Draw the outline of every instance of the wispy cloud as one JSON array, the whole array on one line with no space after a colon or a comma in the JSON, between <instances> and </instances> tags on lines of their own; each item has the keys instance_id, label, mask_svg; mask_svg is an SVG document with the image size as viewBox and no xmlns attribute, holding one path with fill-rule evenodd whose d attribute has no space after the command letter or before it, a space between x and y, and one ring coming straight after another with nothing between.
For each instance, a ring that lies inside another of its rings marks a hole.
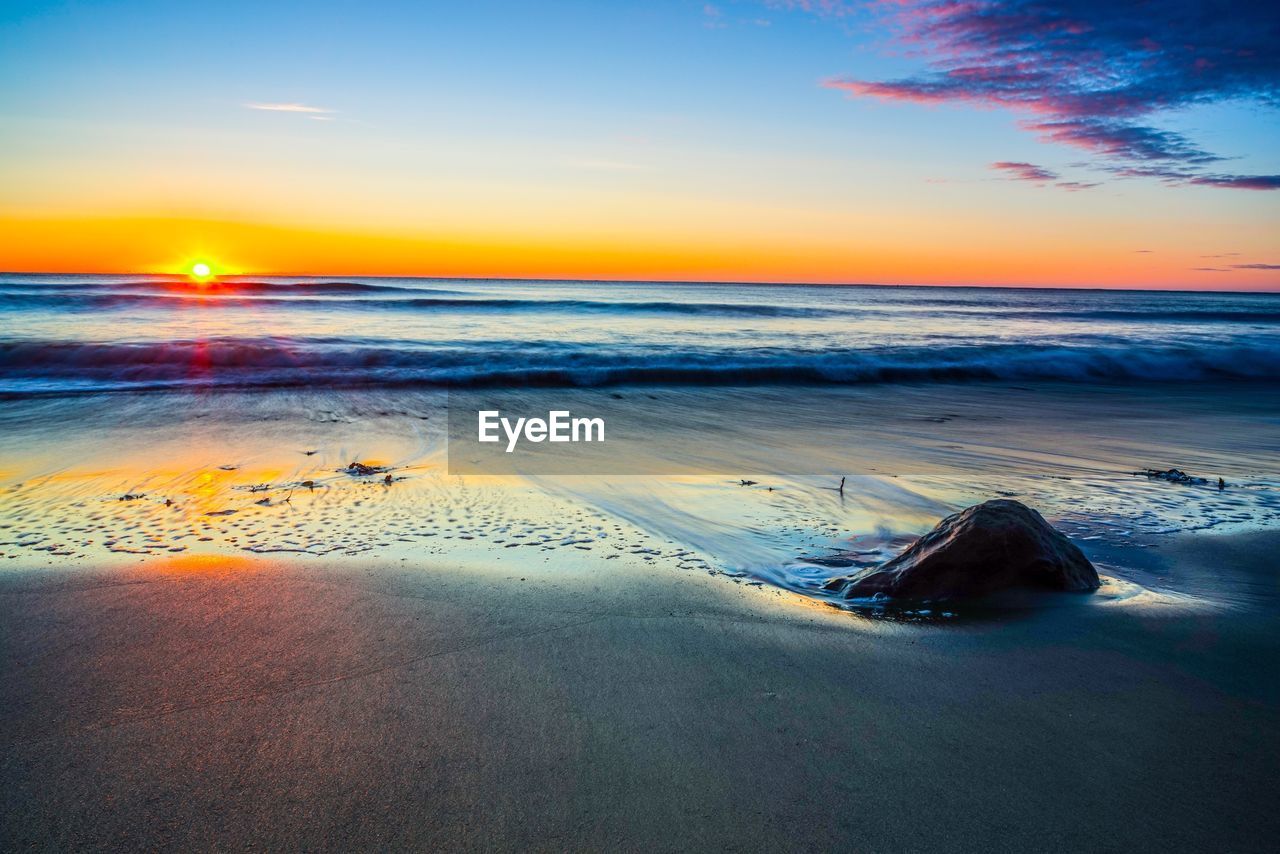
<instances>
[{"instance_id":1,"label":"wispy cloud","mask_svg":"<svg viewBox=\"0 0 1280 854\"><path fill-rule=\"evenodd\" d=\"M1003 173L1012 180L1029 182L1041 186L1050 184L1069 191L1079 191L1099 186L1095 183L1075 181L1059 181L1059 174L1044 167L1025 162L1007 161L1000 161L990 164L990 168Z\"/></svg>"},{"instance_id":2,"label":"wispy cloud","mask_svg":"<svg viewBox=\"0 0 1280 854\"><path fill-rule=\"evenodd\" d=\"M1122 178L1150 178L1160 180L1166 183L1262 191L1280 189L1280 175L1244 175L1225 173L1207 173L1178 167L1122 165L1102 165L1103 170Z\"/></svg>"},{"instance_id":3,"label":"wispy cloud","mask_svg":"<svg viewBox=\"0 0 1280 854\"><path fill-rule=\"evenodd\" d=\"M1280 175L1234 175L1215 174L1211 175L1197 175L1185 180L1192 185L1210 186L1237 189L1262 190L1275 190L1280 189Z\"/></svg>"},{"instance_id":4,"label":"wispy cloud","mask_svg":"<svg viewBox=\"0 0 1280 854\"><path fill-rule=\"evenodd\" d=\"M248 109L263 111L293 113L317 115L334 115L335 110L292 102L282 103L268 103L252 102L244 105Z\"/></svg>"},{"instance_id":5,"label":"wispy cloud","mask_svg":"<svg viewBox=\"0 0 1280 854\"><path fill-rule=\"evenodd\" d=\"M1236 4L1220 0L1167 0L1158 5L1138 0L895 0L875 6L895 27L901 42L928 63L924 73L892 80L833 78L824 84L853 96L929 104L961 103L1012 110L1027 115L1021 125L1048 141L1087 150L1119 177L1151 177L1175 184L1261 190L1280 189L1280 175L1241 175L1209 171L1209 166L1225 158L1203 149L1184 134L1153 126L1151 120L1170 111L1202 104L1238 102L1280 107L1280 53L1273 47L1280 36L1280 5L1269 3Z\"/></svg>"},{"instance_id":6,"label":"wispy cloud","mask_svg":"<svg viewBox=\"0 0 1280 854\"><path fill-rule=\"evenodd\" d=\"M1039 183L1045 183L1057 180L1058 174L1045 168L1026 162L1001 161L990 164L992 169L1006 173L1010 177L1017 180Z\"/></svg>"},{"instance_id":7,"label":"wispy cloud","mask_svg":"<svg viewBox=\"0 0 1280 854\"><path fill-rule=\"evenodd\" d=\"M1238 270L1260 270L1267 271L1280 270L1280 264L1262 263L1247 263L1243 264L1233 264L1226 267L1192 267L1191 270L1205 272L1222 272L1229 273Z\"/></svg>"},{"instance_id":8,"label":"wispy cloud","mask_svg":"<svg viewBox=\"0 0 1280 854\"><path fill-rule=\"evenodd\" d=\"M1022 126L1049 141L1076 147L1109 159L1130 162L1170 161L1188 165L1202 165L1223 159L1202 150L1181 134L1115 119L1093 117L1023 122Z\"/></svg>"}]
</instances>

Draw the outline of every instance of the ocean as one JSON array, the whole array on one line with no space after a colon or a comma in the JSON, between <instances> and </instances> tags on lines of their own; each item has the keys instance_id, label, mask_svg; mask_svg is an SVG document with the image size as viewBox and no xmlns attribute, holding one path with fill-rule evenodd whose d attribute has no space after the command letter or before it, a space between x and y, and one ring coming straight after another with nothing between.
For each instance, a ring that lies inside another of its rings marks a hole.
<instances>
[{"instance_id":1,"label":"ocean","mask_svg":"<svg viewBox=\"0 0 1280 854\"><path fill-rule=\"evenodd\" d=\"M297 553L328 559L434 560L476 568L556 566L597 573L611 554L651 563L657 571L697 571L821 598L821 584L838 571L813 560L836 551L880 562L949 513L990 497L1018 497L1084 545L1110 579L1098 601L1149 593L1242 602L1252 594L1229 579L1168 578L1133 565L1106 567L1107 548L1155 548L1170 534L1276 528L1280 521L1280 296L1269 294L354 278L232 278L201 286L173 276L0 275L0 559L69 566L179 554ZM521 462L501 468L451 449L450 419L496 398L530 411L606 414L608 442L570 451L572 467ZM1173 467L1193 476L1186 484L1146 476Z\"/></svg>"},{"instance_id":2,"label":"ocean","mask_svg":"<svg viewBox=\"0 0 1280 854\"><path fill-rule=\"evenodd\" d=\"M203 387L372 386L620 386L640 384L846 384L972 380L1161 381L1275 380L1280 374L1280 295L908 287L853 287L351 278L279 278L225 279L203 287L172 277L0 274L0 394L58 393Z\"/></svg>"}]
</instances>

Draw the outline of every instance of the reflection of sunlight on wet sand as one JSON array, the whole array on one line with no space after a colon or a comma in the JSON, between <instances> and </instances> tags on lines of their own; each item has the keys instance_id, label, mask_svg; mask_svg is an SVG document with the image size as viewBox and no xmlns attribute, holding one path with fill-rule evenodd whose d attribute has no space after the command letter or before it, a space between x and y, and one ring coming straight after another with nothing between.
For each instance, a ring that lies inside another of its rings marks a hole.
<instances>
[{"instance_id":1,"label":"reflection of sunlight on wet sand","mask_svg":"<svg viewBox=\"0 0 1280 854\"><path fill-rule=\"evenodd\" d=\"M1229 610L1232 606L1227 602L1202 596L1167 590L1155 590L1116 576L1099 573L1103 586L1092 595L1091 600L1102 607L1139 609L1148 614L1157 615L1163 612L1171 615L1177 613Z\"/></svg>"},{"instance_id":2,"label":"reflection of sunlight on wet sand","mask_svg":"<svg viewBox=\"0 0 1280 854\"><path fill-rule=\"evenodd\" d=\"M366 439L360 461L368 473L349 468L354 456L343 448L309 447L298 451L268 437L252 448L243 445L227 464L213 465L204 445L168 444L117 455L112 465L65 469L10 485L0 497L7 518L0 530L0 557L78 560L162 558L177 554L209 558L211 562L173 565L214 568L225 555L286 553L422 560L445 554L461 562L528 566L559 554L558 563L581 564L589 557L606 560L623 557L641 563L657 561L688 569L709 569L709 562L689 549L657 541L636 527L613 520L597 510L550 495L520 477L447 476L442 455L430 453L416 457L389 443L376 448Z\"/></svg>"},{"instance_id":3,"label":"reflection of sunlight on wet sand","mask_svg":"<svg viewBox=\"0 0 1280 854\"><path fill-rule=\"evenodd\" d=\"M902 634L907 628L911 621L887 619L862 610L844 607L833 601L777 587L764 587L777 595L770 598L775 610L787 616L802 616L808 619L821 621L845 631L856 631L864 634L887 635ZM917 625L922 621L914 621Z\"/></svg>"},{"instance_id":4,"label":"reflection of sunlight on wet sand","mask_svg":"<svg viewBox=\"0 0 1280 854\"><path fill-rule=\"evenodd\" d=\"M1143 549L1152 535L1213 525L1267 524L1277 518L1278 492L1259 478L1249 489L1205 490L1151 481L1082 457L1050 434L1009 431L974 422L966 445L954 425L919 417L894 421L914 437L907 441L802 424L809 411L785 413L776 445L758 444L721 474L690 474L706 465L662 475L448 474L438 394L336 390L299 393L93 398L84 403L32 400L4 414L17 427L0 436L0 450L6 453L0 496L0 559L68 564L89 560L284 553L417 561L443 556L460 564L531 568L554 558L560 565L618 566L611 559L728 576L741 586L759 582L807 594L839 571L804 559L849 550L882 561L952 511L995 496L1016 497L1037 508L1085 547L1117 542ZM932 445L955 467L914 474L850 473L842 493L834 475L768 475L786 460L809 472L838 468L846 445L891 457ZM1096 600L1112 606L1194 607L1199 602L1116 582ZM699 461L732 456L738 446L709 440L693 450ZM677 461L685 447L667 442L663 450Z\"/></svg>"},{"instance_id":5,"label":"reflection of sunlight on wet sand","mask_svg":"<svg viewBox=\"0 0 1280 854\"><path fill-rule=\"evenodd\" d=\"M260 569L265 565L261 559L237 555L217 554L202 554L200 555L183 555L163 558L146 564L148 573L184 575L228 573L241 572Z\"/></svg>"}]
</instances>

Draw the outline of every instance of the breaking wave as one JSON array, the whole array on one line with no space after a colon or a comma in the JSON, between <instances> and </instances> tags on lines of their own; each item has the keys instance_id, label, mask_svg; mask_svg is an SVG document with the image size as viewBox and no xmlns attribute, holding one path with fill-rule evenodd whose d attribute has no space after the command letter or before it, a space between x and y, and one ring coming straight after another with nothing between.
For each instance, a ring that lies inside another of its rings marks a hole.
<instances>
[{"instance_id":1,"label":"breaking wave","mask_svg":"<svg viewBox=\"0 0 1280 854\"><path fill-rule=\"evenodd\" d=\"M1116 380L1178 381L1274 379L1280 375L1280 345L1244 343L1208 348L1185 345L1111 346L1070 346L1021 343L806 351L634 348L622 352L570 345L531 345L516 341L488 341L469 346L423 347L412 342L371 344L336 338L294 340L265 337L175 341L168 343L76 343L60 341L0 342L0 392L12 394L83 390L133 390L184 387L260 388L317 385L415 385L449 387L614 386L633 384L675 384L686 385L914 383L1005 380L1105 381Z\"/></svg>"}]
</instances>

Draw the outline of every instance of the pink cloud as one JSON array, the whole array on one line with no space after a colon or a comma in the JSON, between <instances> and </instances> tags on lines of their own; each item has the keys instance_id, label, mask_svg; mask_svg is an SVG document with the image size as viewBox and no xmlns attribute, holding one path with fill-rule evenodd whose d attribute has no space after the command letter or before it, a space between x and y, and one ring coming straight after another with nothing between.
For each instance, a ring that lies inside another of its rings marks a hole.
<instances>
[{"instance_id":1,"label":"pink cloud","mask_svg":"<svg viewBox=\"0 0 1280 854\"><path fill-rule=\"evenodd\" d=\"M934 105L951 103L1011 110L1030 116L1021 124L1047 141L1088 150L1114 174L1132 177L1141 173L1143 164L1159 164L1160 178L1170 179L1169 169L1179 171L1179 183L1243 189L1277 189L1278 176L1205 174L1206 165L1224 159L1203 149L1183 134L1154 126L1153 119L1166 112L1199 104L1246 101L1273 108L1280 105L1280 52L1273 47L1280 36L1280 4L1233 4L1220 0L1166 0L1157 6L1136 0L887 0L869 6L895 29L899 42L926 62L923 72L890 81L846 77L827 80L822 85L845 92L851 97ZM792 7L809 8L812 4L795 2Z\"/></svg>"}]
</instances>

